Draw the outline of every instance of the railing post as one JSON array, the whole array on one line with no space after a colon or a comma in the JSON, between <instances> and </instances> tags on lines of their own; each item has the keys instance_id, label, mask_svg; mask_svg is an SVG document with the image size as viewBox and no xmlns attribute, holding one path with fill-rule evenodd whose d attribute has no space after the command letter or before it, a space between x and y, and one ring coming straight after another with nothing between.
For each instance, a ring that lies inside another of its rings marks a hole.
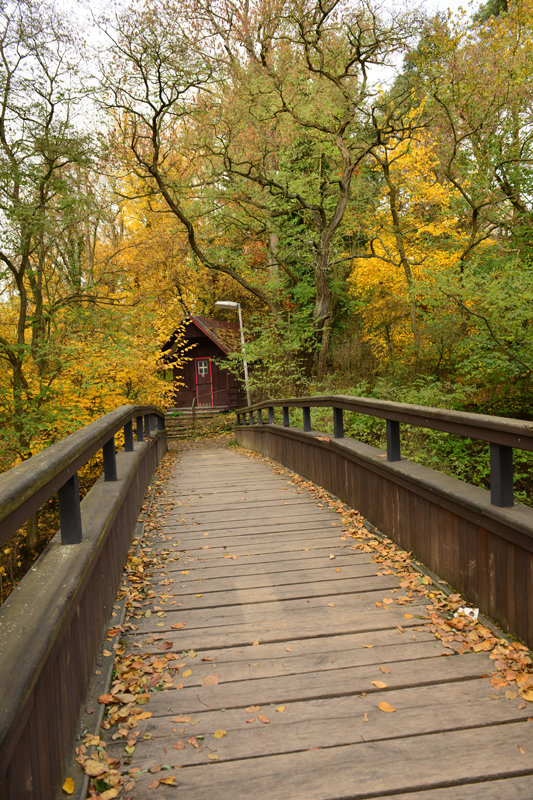
<instances>
[{"instance_id":1,"label":"railing post","mask_svg":"<svg viewBox=\"0 0 533 800\"><path fill-rule=\"evenodd\" d=\"M283 408L283 427L290 427L289 408L285 406Z\"/></svg>"},{"instance_id":2,"label":"railing post","mask_svg":"<svg viewBox=\"0 0 533 800\"><path fill-rule=\"evenodd\" d=\"M136 438L138 442L142 442L144 440L143 431L143 417L141 416L136 418Z\"/></svg>"},{"instance_id":3,"label":"railing post","mask_svg":"<svg viewBox=\"0 0 533 800\"><path fill-rule=\"evenodd\" d=\"M133 431L133 427L132 420L129 420L124 427L124 448L126 452L130 452L134 450Z\"/></svg>"},{"instance_id":4,"label":"railing post","mask_svg":"<svg viewBox=\"0 0 533 800\"><path fill-rule=\"evenodd\" d=\"M240 413L237 413L237 425L240 426L242 424L241 415Z\"/></svg>"},{"instance_id":5,"label":"railing post","mask_svg":"<svg viewBox=\"0 0 533 800\"><path fill-rule=\"evenodd\" d=\"M262 410L263 409L258 409L257 414L257 424L259 425L263 425Z\"/></svg>"},{"instance_id":6,"label":"railing post","mask_svg":"<svg viewBox=\"0 0 533 800\"><path fill-rule=\"evenodd\" d=\"M116 460L115 441L113 436L109 441L104 444L103 449L104 477L104 481L117 481L117 475Z\"/></svg>"},{"instance_id":7,"label":"railing post","mask_svg":"<svg viewBox=\"0 0 533 800\"><path fill-rule=\"evenodd\" d=\"M334 406L333 410L334 438L344 438L344 430L343 413L343 409L335 407Z\"/></svg>"},{"instance_id":8,"label":"railing post","mask_svg":"<svg viewBox=\"0 0 533 800\"><path fill-rule=\"evenodd\" d=\"M397 461L401 460L400 422L398 421L386 419L386 426L387 452L387 461Z\"/></svg>"},{"instance_id":9,"label":"railing post","mask_svg":"<svg viewBox=\"0 0 533 800\"><path fill-rule=\"evenodd\" d=\"M491 504L501 507L510 507L514 505L513 488L513 452L512 447L491 443L490 446L490 470Z\"/></svg>"},{"instance_id":10,"label":"railing post","mask_svg":"<svg viewBox=\"0 0 533 800\"><path fill-rule=\"evenodd\" d=\"M72 544L76 544L82 541L82 535L81 514L78 479L78 475L76 472L58 491L59 503L61 541L63 545Z\"/></svg>"},{"instance_id":11,"label":"railing post","mask_svg":"<svg viewBox=\"0 0 533 800\"><path fill-rule=\"evenodd\" d=\"M165 420L164 416L156 416L158 430L165 430Z\"/></svg>"},{"instance_id":12,"label":"railing post","mask_svg":"<svg viewBox=\"0 0 533 800\"><path fill-rule=\"evenodd\" d=\"M268 407L268 423L270 424L274 424L274 408L272 407Z\"/></svg>"},{"instance_id":13,"label":"railing post","mask_svg":"<svg viewBox=\"0 0 533 800\"><path fill-rule=\"evenodd\" d=\"M311 421L310 407L302 407L303 419L303 428L304 432L308 432L312 430Z\"/></svg>"},{"instance_id":14,"label":"railing post","mask_svg":"<svg viewBox=\"0 0 533 800\"><path fill-rule=\"evenodd\" d=\"M146 437L150 437L150 429L151 415L147 413L144 417L144 433Z\"/></svg>"},{"instance_id":15,"label":"railing post","mask_svg":"<svg viewBox=\"0 0 533 800\"><path fill-rule=\"evenodd\" d=\"M249 411L248 414L248 424L250 425L254 425L254 416L253 411Z\"/></svg>"}]
</instances>

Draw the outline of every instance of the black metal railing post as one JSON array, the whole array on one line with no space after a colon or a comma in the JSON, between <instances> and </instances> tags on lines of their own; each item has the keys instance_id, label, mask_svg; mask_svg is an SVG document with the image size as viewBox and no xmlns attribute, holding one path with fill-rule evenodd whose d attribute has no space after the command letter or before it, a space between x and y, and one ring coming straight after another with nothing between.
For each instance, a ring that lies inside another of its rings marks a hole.
<instances>
[{"instance_id":1,"label":"black metal railing post","mask_svg":"<svg viewBox=\"0 0 533 800\"><path fill-rule=\"evenodd\" d=\"M146 437L150 437L150 430L151 416L150 414L146 414L145 416L144 414L144 433Z\"/></svg>"},{"instance_id":2,"label":"black metal railing post","mask_svg":"<svg viewBox=\"0 0 533 800\"><path fill-rule=\"evenodd\" d=\"M491 504L501 507L510 507L514 505L513 477L513 452L512 447L490 443L490 477L491 499Z\"/></svg>"},{"instance_id":3,"label":"black metal railing post","mask_svg":"<svg viewBox=\"0 0 533 800\"><path fill-rule=\"evenodd\" d=\"M283 427L290 427L289 407L285 406L284 406L282 410L283 410Z\"/></svg>"},{"instance_id":4,"label":"black metal railing post","mask_svg":"<svg viewBox=\"0 0 533 800\"><path fill-rule=\"evenodd\" d=\"M249 425L253 425L254 423L254 416L253 411L249 411L248 414L248 423Z\"/></svg>"},{"instance_id":5,"label":"black metal railing post","mask_svg":"<svg viewBox=\"0 0 533 800\"><path fill-rule=\"evenodd\" d=\"M397 461L401 460L400 424L398 421L386 419L387 459L389 461Z\"/></svg>"},{"instance_id":6,"label":"black metal railing post","mask_svg":"<svg viewBox=\"0 0 533 800\"><path fill-rule=\"evenodd\" d=\"M143 417L141 416L136 418L136 438L138 442L142 442L144 440L143 429Z\"/></svg>"},{"instance_id":7,"label":"black metal railing post","mask_svg":"<svg viewBox=\"0 0 533 800\"><path fill-rule=\"evenodd\" d=\"M241 413L237 413L237 424L238 426L242 425Z\"/></svg>"},{"instance_id":8,"label":"black metal railing post","mask_svg":"<svg viewBox=\"0 0 533 800\"><path fill-rule=\"evenodd\" d=\"M117 481L116 453L114 436L109 441L104 444L103 449L104 481Z\"/></svg>"},{"instance_id":9,"label":"black metal railing post","mask_svg":"<svg viewBox=\"0 0 533 800\"><path fill-rule=\"evenodd\" d=\"M126 452L131 452L134 450L133 431L133 427L132 420L129 420L124 427L124 448Z\"/></svg>"},{"instance_id":10,"label":"black metal railing post","mask_svg":"<svg viewBox=\"0 0 533 800\"><path fill-rule=\"evenodd\" d=\"M333 407L333 416L334 434L334 438L344 438L344 430L343 409L335 407Z\"/></svg>"},{"instance_id":11,"label":"black metal railing post","mask_svg":"<svg viewBox=\"0 0 533 800\"><path fill-rule=\"evenodd\" d=\"M308 432L312 430L311 422L311 418L310 407L302 407L303 421L303 431Z\"/></svg>"},{"instance_id":12,"label":"black metal railing post","mask_svg":"<svg viewBox=\"0 0 533 800\"><path fill-rule=\"evenodd\" d=\"M274 408L272 407L268 407L268 423L270 424L274 424L274 418L275 420L274 413Z\"/></svg>"},{"instance_id":13,"label":"black metal railing post","mask_svg":"<svg viewBox=\"0 0 533 800\"><path fill-rule=\"evenodd\" d=\"M257 424L259 425L263 425L262 410L263 409L258 409L257 412Z\"/></svg>"},{"instance_id":14,"label":"black metal railing post","mask_svg":"<svg viewBox=\"0 0 533 800\"><path fill-rule=\"evenodd\" d=\"M77 472L58 490L59 504L61 540L63 545L80 543L82 540L82 528L78 476Z\"/></svg>"}]
</instances>

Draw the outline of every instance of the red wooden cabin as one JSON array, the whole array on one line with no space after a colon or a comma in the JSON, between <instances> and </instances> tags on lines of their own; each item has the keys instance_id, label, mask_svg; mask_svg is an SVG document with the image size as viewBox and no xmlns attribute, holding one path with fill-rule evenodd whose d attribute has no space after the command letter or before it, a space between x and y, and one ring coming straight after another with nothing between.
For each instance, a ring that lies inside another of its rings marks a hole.
<instances>
[{"instance_id":1,"label":"red wooden cabin","mask_svg":"<svg viewBox=\"0 0 533 800\"><path fill-rule=\"evenodd\" d=\"M205 317L191 315L184 320L184 348L187 359L185 364L179 367L173 367L173 377L176 385L175 408L190 408L196 399L195 406L217 410L231 409L246 405L246 396L237 378L215 362L224 360L230 351L240 351L240 342L239 327L237 323L220 321ZM163 349L172 355L180 351L173 336Z\"/></svg>"}]
</instances>

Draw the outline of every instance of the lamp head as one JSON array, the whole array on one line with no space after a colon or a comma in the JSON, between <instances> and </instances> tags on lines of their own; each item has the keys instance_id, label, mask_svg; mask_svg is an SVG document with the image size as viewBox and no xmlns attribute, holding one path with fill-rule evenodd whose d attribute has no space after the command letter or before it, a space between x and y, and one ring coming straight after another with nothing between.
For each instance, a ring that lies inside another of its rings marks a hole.
<instances>
[{"instance_id":1,"label":"lamp head","mask_svg":"<svg viewBox=\"0 0 533 800\"><path fill-rule=\"evenodd\" d=\"M216 307L227 309L236 310L238 309L240 305L238 302L230 301L216 301L215 304Z\"/></svg>"}]
</instances>

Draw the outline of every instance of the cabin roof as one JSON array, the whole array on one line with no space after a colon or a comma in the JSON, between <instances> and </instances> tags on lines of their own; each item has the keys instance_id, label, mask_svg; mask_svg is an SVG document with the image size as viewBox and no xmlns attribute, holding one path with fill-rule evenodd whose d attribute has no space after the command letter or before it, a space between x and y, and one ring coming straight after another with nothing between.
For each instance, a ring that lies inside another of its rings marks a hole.
<instances>
[{"instance_id":1,"label":"cabin roof","mask_svg":"<svg viewBox=\"0 0 533 800\"><path fill-rule=\"evenodd\" d=\"M221 351L225 356L231 351L240 349L240 340L239 327L238 323L217 320L203 316L195 315L190 315L184 318L183 323L184 328L176 329L166 344L162 348L163 352L170 351L172 354L176 348L176 342L179 331L184 329L185 337L189 339L196 338L194 327L200 336L205 336L213 342Z\"/></svg>"},{"instance_id":2,"label":"cabin roof","mask_svg":"<svg viewBox=\"0 0 533 800\"><path fill-rule=\"evenodd\" d=\"M239 348L239 325L236 323L223 321L201 316L191 316L186 319L186 323L192 323L206 335L227 355L231 351Z\"/></svg>"}]
</instances>

